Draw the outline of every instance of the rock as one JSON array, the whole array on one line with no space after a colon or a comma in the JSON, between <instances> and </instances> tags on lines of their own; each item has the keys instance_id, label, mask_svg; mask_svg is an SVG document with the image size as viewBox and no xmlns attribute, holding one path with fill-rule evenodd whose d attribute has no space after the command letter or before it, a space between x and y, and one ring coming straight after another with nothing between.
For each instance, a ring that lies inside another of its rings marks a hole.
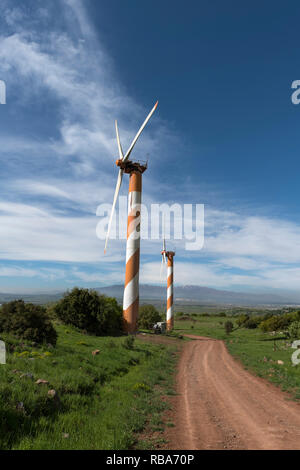
<instances>
[{"instance_id":1,"label":"rock","mask_svg":"<svg viewBox=\"0 0 300 470\"><path fill-rule=\"evenodd\" d=\"M281 360L279 360L278 359L277 364L282 365L285 363Z\"/></svg>"},{"instance_id":2,"label":"rock","mask_svg":"<svg viewBox=\"0 0 300 470\"><path fill-rule=\"evenodd\" d=\"M49 389L47 394L52 403L54 404L56 408L59 408L61 406L61 402L59 397L56 391L57 390L51 389L50 391Z\"/></svg>"},{"instance_id":3,"label":"rock","mask_svg":"<svg viewBox=\"0 0 300 470\"><path fill-rule=\"evenodd\" d=\"M29 373L25 373L21 374L20 378L26 377L32 379L33 381L33 374Z\"/></svg>"},{"instance_id":4,"label":"rock","mask_svg":"<svg viewBox=\"0 0 300 470\"><path fill-rule=\"evenodd\" d=\"M96 349L98 350L93 351L92 354L94 356L98 355L100 352L100 350Z\"/></svg>"},{"instance_id":5,"label":"rock","mask_svg":"<svg viewBox=\"0 0 300 470\"><path fill-rule=\"evenodd\" d=\"M49 384L49 382L45 380L41 379L38 379L35 383L39 385L42 384Z\"/></svg>"}]
</instances>

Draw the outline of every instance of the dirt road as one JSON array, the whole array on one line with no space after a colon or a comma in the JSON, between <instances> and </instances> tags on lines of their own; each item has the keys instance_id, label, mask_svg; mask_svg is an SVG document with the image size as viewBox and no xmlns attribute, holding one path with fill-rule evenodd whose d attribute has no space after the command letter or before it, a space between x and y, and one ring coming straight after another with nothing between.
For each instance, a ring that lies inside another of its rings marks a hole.
<instances>
[{"instance_id":1,"label":"dirt road","mask_svg":"<svg viewBox=\"0 0 300 470\"><path fill-rule=\"evenodd\" d=\"M177 381L177 388L178 394L174 399L170 418L176 426L166 430L167 449L300 449L300 406L296 403L289 400L289 396L274 386L244 370L242 366L231 357L222 341L194 336L189 336L198 340L186 343L180 360Z\"/></svg>"}]
</instances>

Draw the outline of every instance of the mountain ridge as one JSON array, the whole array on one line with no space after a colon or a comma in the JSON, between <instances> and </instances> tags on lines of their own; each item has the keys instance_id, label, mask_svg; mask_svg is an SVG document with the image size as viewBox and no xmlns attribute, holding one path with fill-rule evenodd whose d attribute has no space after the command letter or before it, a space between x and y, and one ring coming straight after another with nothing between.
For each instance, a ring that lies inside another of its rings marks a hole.
<instances>
[{"instance_id":1,"label":"mountain ridge","mask_svg":"<svg viewBox=\"0 0 300 470\"><path fill-rule=\"evenodd\" d=\"M181 304L216 305L243 305L247 306L256 305L287 305L300 303L300 299L297 300L293 295L289 296L285 294L267 293L249 293L215 289L210 287L190 285L181 286L177 285L174 290L175 296L175 301ZM63 295L65 291L58 291L54 292L28 293L24 294L0 293L0 304L8 301L21 298L28 302L40 303L44 304L48 302L59 300ZM166 287L161 285L140 284L140 298L141 302L150 301L157 301L164 302L166 297ZM108 296L115 297L122 302L124 288L123 284L117 284L106 286L92 288L100 293Z\"/></svg>"}]
</instances>

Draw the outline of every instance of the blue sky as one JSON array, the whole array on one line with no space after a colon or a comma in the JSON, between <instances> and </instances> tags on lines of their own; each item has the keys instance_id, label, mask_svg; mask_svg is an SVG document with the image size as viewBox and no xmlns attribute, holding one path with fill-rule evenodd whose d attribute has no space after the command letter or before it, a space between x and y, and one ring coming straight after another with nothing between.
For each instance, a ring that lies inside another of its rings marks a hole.
<instances>
[{"instance_id":1,"label":"blue sky","mask_svg":"<svg viewBox=\"0 0 300 470\"><path fill-rule=\"evenodd\" d=\"M291 83L300 78L298 3L269 2L177 1L65 0L16 2L3 0L0 24L0 78L7 84L7 105L0 105L0 159L0 292L57 289L63 289L78 285L93 287L124 282L125 240L111 242L108 254L103 256L104 241L97 239L95 232L98 221L96 210L99 203L112 203L117 170L114 164L117 148L114 132L114 118L118 119L123 147L128 145L157 98L160 105L134 150L136 158L149 155L149 168L144 176L144 203L205 203L205 245L200 252L185 252L183 243L174 240L170 245L176 249L176 282L243 291L297 291L300 284L299 150L300 146L300 107L291 103ZM160 241L149 240L142 243L141 282L159 283ZM128 182L126 177L120 194L126 195Z\"/></svg>"}]
</instances>

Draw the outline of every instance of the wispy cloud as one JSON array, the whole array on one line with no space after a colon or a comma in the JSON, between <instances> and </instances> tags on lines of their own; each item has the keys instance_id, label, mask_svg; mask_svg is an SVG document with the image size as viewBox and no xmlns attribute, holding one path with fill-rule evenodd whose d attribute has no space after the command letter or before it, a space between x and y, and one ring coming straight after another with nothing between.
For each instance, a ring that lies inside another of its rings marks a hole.
<instances>
[{"instance_id":1,"label":"wispy cloud","mask_svg":"<svg viewBox=\"0 0 300 470\"><path fill-rule=\"evenodd\" d=\"M117 171L114 165L117 150L113 121L118 117L123 147L127 146L153 103L138 104L124 89L111 60L100 42L81 0L43 2L36 0L34 14L29 14L19 2L3 2L2 34L0 38L0 50L1 78L6 80L9 89L8 124L1 129L0 254L2 261L0 276L5 277L30 278L62 279L65 283L79 281L92 284L104 279L106 283L123 281L124 242L112 241L108 256L103 257L103 243L96 238L96 208L100 202L111 202ZM253 216L241 209L224 210L218 207L218 188L211 188L212 204L206 208L204 249L199 253L185 252L180 241L171 242L176 250L176 282L184 284L199 284L215 287L255 287L296 289L299 284L300 238L300 225L282 219L263 216ZM172 201L202 203L201 197L211 192L204 184L194 187L187 180L185 186L166 180L161 170L163 164L166 172L180 150L180 134L167 125L157 114L138 143L136 153L145 157L150 152L152 169L148 170L143 199L145 203ZM141 278L143 282L158 282L161 241L143 241ZM17 261L53 263L53 267L19 267ZM16 115L22 124L19 129L15 130ZM60 267L58 263L69 263L69 267ZM6 265L7 261L14 262L14 266ZM53 14L59 9L60 16ZM126 186L121 190L126 193Z\"/></svg>"}]
</instances>

